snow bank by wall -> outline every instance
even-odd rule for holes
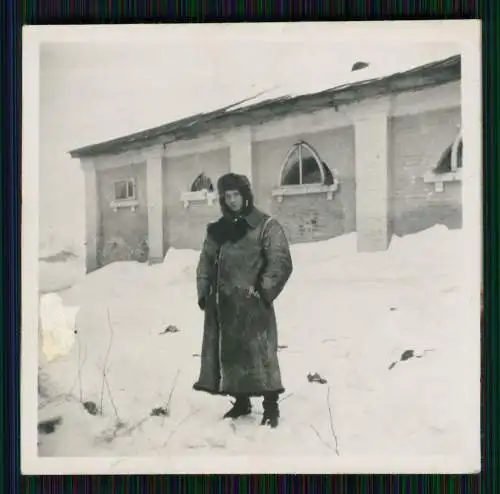
[[[439,274],[453,274],[459,271],[463,254],[463,230],[449,230],[443,226],[436,226],[420,233],[403,237],[393,237],[389,250],[375,253],[357,253],[356,248],[356,234],[354,233],[319,242],[292,245],[291,249],[294,266],[293,280],[318,279],[381,281],[386,280],[427,278],[431,282]],[[194,283],[199,255],[199,251],[170,248],[162,264],[149,265],[133,262],[116,262],[89,274],[70,290],[94,297],[101,297],[108,293],[149,285],[159,288],[186,283]]]

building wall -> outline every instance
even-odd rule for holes
[[[100,227],[98,245],[98,264],[102,266],[114,261],[125,260],[144,260],[144,242],[147,242],[148,234],[147,193],[146,184],[146,168],[145,163],[125,166],[97,171],[98,196],[100,211]],[[139,204],[133,212],[131,208],[120,208],[115,212],[111,206],[114,196],[114,180],[136,178],[137,197]]]
[[[327,239],[355,230],[355,179],[354,156],[354,131],[351,126],[313,134],[301,134],[290,137],[253,143],[253,185],[257,205],[267,212],[275,216],[283,225],[292,243]],[[271,194],[273,188],[279,186],[279,176],[280,168],[289,148],[299,140],[303,140],[315,148],[321,158],[333,172],[334,168],[339,173],[340,185],[332,200],[328,200],[325,194],[298,196],[285,196],[281,204]]]
[[[259,141],[252,144],[252,181],[257,206],[276,217],[284,226],[292,243],[327,239],[356,230],[355,135],[353,126],[344,126],[332,130],[298,134],[284,138],[266,139],[263,127],[259,129]],[[462,227],[461,183],[446,183],[444,192],[435,192],[434,185],[424,183],[423,175],[435,166],[444,149],[453,141],[460,123],[460,107],[449,110],[440,110],[392,118],[389,122],[389,197],[389,234],[403,235],[416,232],[438,224],[444,224],[451,228]],[[116,260],[144,258],[144,244],[148,238],[147,185],[147,168],[145,162],[134,165],[107,162],[103,158],[97,167],[97,190],[99,207],[98,248],[99,266]],[[218,176],[230,171],[230,150],[226,147],[210,151],[166,158],[162,162],[164,251],[170,247],[200,249],[207,223],[220,217],[219,206],[193,203],[186,209],[181,199],[181,194],[190,190],[191,184],[201,171],[210,177],[215,187]],[[272,190],[279,185],[280,168],[289,148],[299,140],[305,141],[315,148],[324,162],[339,174],[341,188],[334,195],[333,200],[327,200],[326,193],[304,196],[285,196],[280,204],[272,194]],[[113,198],[113,180],[136,177],[139,206],[135,211],[125,207],[114,212],[110,205]],[[188,151],[189,141],[181,141]]]
[[[163,164],[164,220],[165,251],[170,247],[200,249],[208,223],[220,217],[220,210],[217,202],[212,207],[204,203],[191,203],[187,209],[181,201],[181,194],[190,190],[192,183],[202,171],[212,180],[215,189],[217,180],[222,175],[230,171],[229,148],[224,148],[219,150],[165,159]]]
[[[399,236],[418,232],[438,224],[443,224],[450,228],[460,228],[462,224],[462,191],[460,182],[445,183],[443,192],[436,192],[433,184],[424,183],[423,175],[436,166],[441,154],[454,140],[461,119],[460,108],[446,110],[434,111],[391,119],[390,126],[390,169],[392,188],[390,207],[392,232]]]

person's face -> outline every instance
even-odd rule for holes
[[[243,207],[243,198],[239,191],[235,190],[229,190],[225,192],[225,201],[227,206],[234,212],[240,212]]]

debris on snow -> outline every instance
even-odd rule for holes
[[[56,427],[62,423],[62,417],[58,417],[54,418],[43,421],[38,424],[38,432],[42,434],[51,434],[55,432]]]
[[[321,384],[326,384],[327,382],[327,380],[326,380],[319,375],[318,373],[313,373],[315,374],[308,373],[307,376],[308,381],[311,382],[317,382]]]
[[[88,413],[95,416],[98,415],[98,408],[96,404],[94,402],[90,401],[87,401],[83,403],[83,406]]]
[[[410,358],[412,358],[415,354],[414,350],[405,350],[401,356],[401,361],[405,361],[409,359]]]
[[[153,416],[168,416],[169,414],[168,409],[165,407],[157,407],[152,410],[150,415]]]
[[[429,350],[425,350],[422,354],[416,354],[414,350],[405,350],[402,354],[399,361],[394,362],[389,366],[389,370],[393,369],[397,364],[397,363],[406,361],[412,358],[421,358],[428,352],[433,351],[433,349],[427,349]]]
[[[161,335],[169,333],[176,333],[180,331],[177,326],[173,325],[168,325],[163,331],[159,333]]]

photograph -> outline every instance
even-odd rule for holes
[[[78,26],[31,26],[23,28],[21,463],[23,474],[312,473],[479,473],[481,466],[480,431],[480,391],[482,279],[481,26],[479,21],[384,22]]]

